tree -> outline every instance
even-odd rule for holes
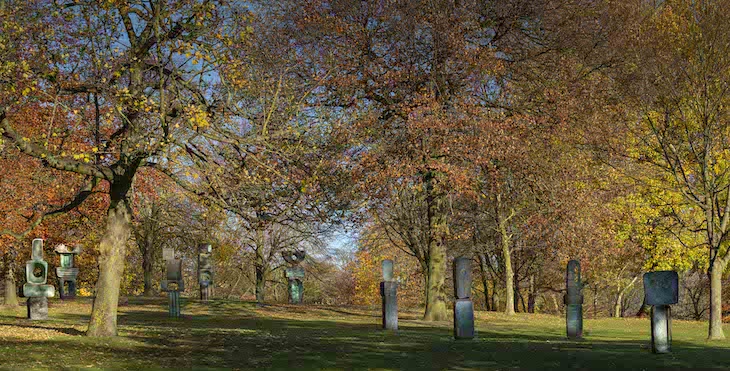
[[[2,83],[4,93],[0,96],[0,117],[3,139],[26,155],[39,159],[49,168],[76,173],[104,182],[109,201],[105,232],[100,244],[99,278],[88,331],[88,336],[110,336],[116,334],[117,302],[127,243],[130,233],[130,190],[138,170],[149,165],[174,167],[184,165],[185,144],[205,130],[214,114],[221,108],[210,77],[215,65],[226,60],[226,47],[247,34],[235,25],[246,21],[223,1],[191,1],[144,3],[122,1],[94,2],[57,2],[43,1],[25,2],[5,1],[3,5],[4,18],[13,20],[3,23],[4,67]],[[33,102],[53,108],[53,112],[43,117],[45,130],[34,135],[23,125],[22,108]],[[68,145],[65,139],[69,135],[83,139],[76,145]]]
[[[655,6],[645,6],[647,21],[637,28],[639,35],[632,46],[632,56],[625,82],[627,96],[632,97],[637,110],[637,117],[628,121],[629,128],[640,141],[634,157],[642,163],[653,165],[659,175],[656,179],[662,186],[682,194],[687,212],[678,212],[673,215],[680,224],[703,234],[703,243],[707,250],[707,273],[710,279],[710,316],[708,338],[712,340],[725,338],[722,328],[722,276],[730,262],[730,251],[726,242],[730,231],[730,91],[727,87],[730,83],[730,24],[727,17],[730,6],[729,1],[699,2],[678,0],[663,2]]]

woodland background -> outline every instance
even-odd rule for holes
[[[599,1],[559,0],[311,1],[247,2],[201,0],[137,1],[22,1],[0,0],[0,224],[0,246],[6,301],[12,304],[14,288],[21,286],[31,238],[46,238],[46,261],[56,264],[52,247],[59,243],[84,247],[78,259],[80,292],[103,300],[98,317],[107,320],[117,302],[114,287],[123,295],[159,295],[162,247],[173,247],[186,258],[186,295],[195,296],[196,245],[213,243],[215,297],[275,303],[287,300],[281,252],[292,248],[306,249],[305,302],[335,305],[378,305],[381,259],[394,258],[401,306],[424,307],[425,319],[444,320],[451,290],[450,261],[461,254],[474,258],[474,304],[482,310],[562,313],[566,261],[581,261],[587,317],[632,316],[644,313],[641,275],[648,271],[674,269],[680,273],[680,302],[673,313],[680,318],[710,319],[710,338],[721,338],[722,304],[729,301],[721,289],[727,279],[730,202],[730,7],[730,1]],[[108,325],[96,334],[113,333],[115,326]]]

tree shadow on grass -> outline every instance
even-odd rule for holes
[[[481,328],[475,340],[453,340],[450,328],[415,326],[403,323],[397,333],[383,331],[375,324],[312,320],[298,320],[254,317],[250,316],[217,318],[200,315],[187,320],[161,323],[146,331],[127,336],[151,349],[164,349],[164,355],[159,366],[172,368],[177,359],[186,359],[191,363],[187,367],[203,367],[287,369],[360,369],[373,368],[396,369],[566,369],[650,369],[723,368],[730,363],[730,355],[726,349],[700,346],[675,340],[673,344],[673,353],[668,355],[654,355],[649,352],[648,341],[612,341],[587,339],[579,342],[571,341],[556,335],[533,335],[496,332]],[[122,323],[132,326],[150,324],[149,313],[126,312]],[[195,350],[196,356],[189,357],[191,350]]]
[[[79,330],[72,327],[63,327],[55,326],[51,323],[35,322],[25,323],[16,323],[11,326],[13,326],[27,329],[31,331],[35,329],[41,330],[45,330],[56,331],[67,335],[76,336],[80,336],[85,334],[85,331]]]

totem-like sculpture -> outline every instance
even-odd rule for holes
[[[292,266],[286,269],[286,277],[288,280],[289,302],[293,304],[301,304],[303,300],[303,283],[302,281],[305,275],[304,268],[298,265],[305,259],[305,252],[302,250],[297,250],[293,251],[286,251],[282,252],[283,259]]]
[[[163,260],[165,261],[166,271],[165,276],[166,278],[161,281],[161,290],[168,292],[169,304],[169,316],[176,318],[180,317],[180,291],[184,291],[184,285],[182,271],[182,259],[175,259],[174,254],[174,249],[170,248],[163,248]]]
[[[454,339],[472,339],[474,336],[474,316],[473,303],[470,297],[472,280],[471,273],[471,259],[462,256],[455,259],[453,267],[455,300],[454,303]]]
[[[643,278],[646,304],[652,306],[651,313],[651,340],[652,352],[657,353],[670,353],[671,349],[671,309],[670,305],[678,303],[678,274],[674,271],[657,271],[645,273]]]
[[[209,244],[199,244],[198,265],[198,274],[200,289],[200,301],[206,302],[209,300],[212,283],[213,270],[212,265],[212,246]]]
[[[568,339],[578,339],[582,338],[583,326],[583,314],[582,309],[583,297],[582,290],[584,285],[581,279],[581,271],[579,261],[575,260],[570,260],[567,265],[566,276],[566,294],[564,297],[564,302],[566,306],[566,330]]]
[[[81,248],[78,246],[71,251],[65,244],[60,244],[53,249],[60,256],[60,267],[56,268],[59,285],[59,297],[63,300],[76,298],[76,281],[80,270],[74,266],[74,255],[81,253]],[[68,282],[68,290],[64,287]]]
[[[23,286],[23,294],[27,299],[27,315],[30,320],[44,320],[48,318],[48,297],[53,297],[55,293],[54,285],[47,285],[48,265],[43,259],[43,239],[34,239],[32,242],[32,253],[31,260],[26,263],[26,282]]]
[[[393,278],[393,260],[387,259],[382,261],[382,268],[383,280],[380,284],[380,290],[382,301],[382,325],[383,329],[392,330],[398,330],[397,288],[398,284]]]

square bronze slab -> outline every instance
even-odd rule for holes
[[[674,271],[657,271],[644,274],[644,285],[646,304],[649,305],[669,305],[678,303],[678,274]]]

